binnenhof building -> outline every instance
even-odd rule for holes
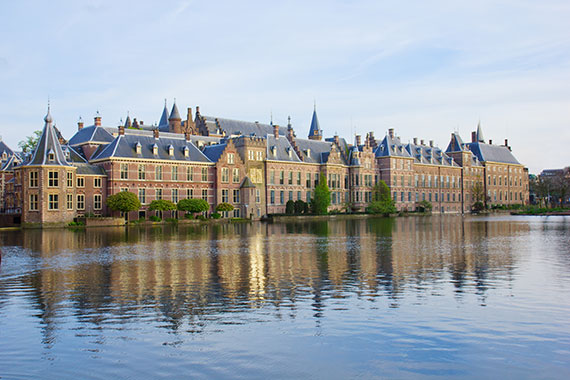
[[[325,176],[331,192],[331,210],[363,211],[371,200],[374,185],[382,179],[389,186],[397,209],[412,211],[424,200],[431,203],[435,213],[467,213],[482,193],[487,204],[528,204],[528,171],[513,155],[506,139],[502,146],[485,142],[480,124],[472,134],[470,142],[466,143],[454,132],[445,150],[423,140],[406,143],[391,128],[382,139],[376,139],[371,131],[363,140],[357,135],[353,144],[338,136],[324,139],[315,108],[307,138],[298,138],[289,120],[287,127],[202,115],[198,106],[193,117],[191,108],[187,109],[186,119],[182,120],[176,102],[169,113],[166,101],[160,121],[157,125],[148,125],[129,116],[121,126],[103,126],[101,117],[97,112],[93,125],[85,126],[82,120],[78,121],[77,131],[69,140],[65,140],[54,124],[49,107],[41,137],[33,153],[26,158],[14,152],[0,141],[1,166],[0,187],[2,212],[21,213],[22,222],[28,224],[66,223],[81,215],[120,215],[106,209],[105,201],[107,196],[123,191],[135,192],[143,205],[142,209],[128,216],[132,218],[149,216],[148,204],[155,199],[167,199],[175,202],[187,198],[203,198],[211,205],[211,211],[221,202],[231,203],[235,208],[230,216],[257,219],[269,214],[284,213],[287,200],[309,201],[321,175]]]

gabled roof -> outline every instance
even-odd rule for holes
[[[264,137],[269,134],[273,134],[273,126],[271,125],[255,122],[251,122],[205,116],[202,116],[210,133],[215,134],[218,124],[223,133],[225,131],[226,136],[235,135],[243,135],[247,136],[254,135],[258,137]],[[279,134],[285,136],[287,132],[287,127],[279,127]]]
[[[0,142],[0,156],[4,153],[8,154],[7,155],[7,156],[11,156],[14,155],[14,151],[7,146],[1,139]]]
[[[80,130],[70,139],[68,143],[72,146],[76,146],[87,143],[106,144],[111,142],[114,138],[106,129],[100,126],[93,125],[84,128]]]
[[[447,148],[446,149],[446,153],[453,152],[459,152],[467,150],[460,136],[456,133],[452,133],[450,143],[449,143]]]
[[[246,176],[243,181],[240,187],[241,188],[254,188],[256,187],[253,183],[249,178],[250,177]]]
[[[376,157],[393,157],[391,156],[400,157],[411,157],[409,152],[401,141],[399,136],[390,137],[392,136],[386,135],[384,139],[380,142],[374,152]]]
[[[272,160],[294,162],[301,162],[294,149],[291,145],[288,139],[282,136],[279,138],[275,138],[274,134],[267,134],[267,159]]]
[[[150,159],[156,159],[189,162],[211,162],[192,142],[188,142],[182,138],[160,137],[158,140],[151,136],[139,135],[130,135],[126,134],[117,136],[112,142],[99,151],[96,151],[91,160],[98,160],[113,157]],[[155,143],[158,147],[158,154],[155,155],[152,148]],[[138,143],[141,147],[141,153],[138,155],[135,148]],[[169,153],[169,146],[174,148],[172,157]],[[188,151],[188,157],[183,153],[186,148]]]
[[[487,144],[483,142],[474,142],[466,144],[469,148],[478,159],[482,162],[489,161],[494,162],[516,164],[520,164],[509,149],[509,148],[505,146],[493,145]]]
[[[227,145],[226,143],[221,143],[223,144],[217,144],[206,146],[204,148],[202,152],[209,160],[213,162],[217,162],[220,157],[223,153]]]
[[[460,167],[457,163],[441,149],[436,146],[417,145],[410,143],[406,145],[406,149],[412,158],[413,157],[417,163],[447,166],[456,167]]]
[[[333,142],[326,141],[322,141],[303,139],[295,139],[295,144],[300,151],[301,157],[304,162],[321,164],[326,163],[327,159],[332,147]]]
[[[1,171],[12,171],[14,167],[20,164],[21,162],[16,154],[10,156],[9,155],[7,160],[1,163],[2,164],[0,170]]]
[[[52,165],[71,166],[67,162],[58,139],[57,133],[53,125],[53,120],[51,116],[49,106],[48,107],[48,112],[44,119],[45,125],[40,138],[37,144],[32,157],[26,166],[41,165]],[[48,160],[50,154],[53,154],[53,160]]]

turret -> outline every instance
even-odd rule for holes
[[[176,133],[182,133],[181,122],[181,118],[176,104],[176,100],[175,100],[171,111],[168,120],[169,128],[169,132]]]

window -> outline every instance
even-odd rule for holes
[[[412,192],[408,192],[408,202],[411,202],[412,199],[410,198],[412,198],[411,193]]]
[[[260,190],[258,189],[256,189],[256,196],[255,194],[256,199],[256,203],[260,203]]]
[[[301,185],[301,172],[297,172],[297,185]]]
[[[155,168],[155,180],[163,180],[163,167],[161,165],[157,165]]]
[[[38,198],[39,198],[38,194],[30,194],[29,210],[32,211],[37,211],[38,209]],[[37,175],[37,172],[36,173]]]
[[[283,185],[284,183],[284,171],[280,171],[279,180],[279,184]]]
[[[227,156],[227,163],[230,164],[234,164],[234,154],[232,153],[228,153]]]
[[[306,201],[308,204],[311,200],[311,191],[307,191],[306,196]]]
[[[187,167],[186,170],[187,181],[193,181],[193,168],[191,167]]]
[[[178,189],[172,189],[172,202],[176,204],[179,200],[179,193]]]
[[[95,177],[94,180],[94,187],[97,188],[101,188],[102,186],[102,179],[99,177]]]
[[[302,191],[298,191],[297,194],[297,200],[301,200],[302,197],[301,192]]]
[[[83,177],[77,177],[77,187],[81,188],[85,187],[85,178]]]
[[[311,187],[311,173],[306,173],[306,187],[309,188]]]
[[[227,168],[222,168],[221,171],[221,182],[226,183],[230,182],[229,181],[229,169]]]
[[[229,200],[229,191],[228,189],[224,189],[223,188],[222,193],[221,201],[227,203]]]
[[[48,197],[48,209],[51,210],[58,210],[59,208],[59,198],[58,194],[49,194]]]
[[[186,192],[186,198],[188,199],[192,199],[193,197],[193,189],[187,189]]]
[[[67,194],[66,197],[66,204],[67,210],[73,210],[73,194]]]
[[[288,175],[288,184],[291,185],[293,184],[293,172],[289,172]]]
[[[55,171],[49,171],[48,174],[48,187],[58,187],[59,185],[59,172]]]
[[[76,198],[77,210],[84,210],[85,208],[85,198],[84,194],[78,194]]]
[[[284,204],[284,191],[280,191],[280,204]]]
[[[128,179],[128,164],[124,163],[125,164],[120,164],[120,179]]]
[[[73,187],[73,173],[71,172],[67,172],[67,187]]]
[[[248,156],[249,160],[254,160],[255,158],[254,154],[255,152],[251,150],[248,151]]]
[[[238,189],[234,189],[233,192],[233,203],[237,203],[236,204],[240,202],[240,190]]]
[[[144,180],[146,178],[145,165],[141,164],[138,167],[138,179],[140,180]]]
[[[401,202],[404,202],[405,200],[405,196],[404,192],[401,192]]]
[[[258,161],[262,161],[263,159],[263,155],[262,151],[258,151],[256,152],[257,154],[257,159]]]
[[[37,171],[33,171],[29,173],[29,186],[33,188],[39,187],[38,186],[38,173]]]
[[[171,180],[176,181],[178,181],[178,166],[172,166],[171,169]]]
[[[208,169],[205,167],[204,166],[201,170],[201,178],[202,182],[207,182],[208,180]]]
[[[276,191],[272,190],[270,192],[270,202],[271,204],[275,204],[275,192]]]
[[[155,199],[158,200],[162,200],[163,198],[163,189],[159,188],[158,187],[155,191]]]
[[[275,184],[275,171],[273,170],[270,171],[270,176],[269,180],[270,184]]]
[[[288,196],[288,200],[293,200],[293,191],[289,191]]]
[[[232,172],[232,182],[235,183],[239,183],[239,170],[238,168],[234,168]]]
[[[94,210],[101,210],[102,208],[102,195],[100,194],[95,194],[94,197]]]
[[[207,200],[208,198],[208,190],[206,189],[202,189],[202,199]]]
[[[144,188],[139,188],[138,191],[138,197],[141,204],[146,204],[146,189]]]

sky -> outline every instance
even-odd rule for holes
[[[298,137],[306,137],[315,103],[321,127],[326,137],[337,134],[353,142],[355,135],[372,131],[380,139],[392,127],[405,143],[417,137],[446,148],[453,131],[458,131],[466,143],[480,120],[485,137],[503,145],[506,138],[516,158],[533,172],[570,165],[570,2],[545,0],[443,1],[142,1],[28,1],[0,1],[0,115],[0,136],[13,150],[24,137],[41,128],[49,99],[55,123],[67,139],[75,133],[80,115],[89,126],[98,110],[105,126],[117,126],[127,113],[148,124],[159,121],[165,100],[171,108],[174,98],[184,119],[187,107],[200,106],[201,114],[243,120],[286,125],[288,115]]]

